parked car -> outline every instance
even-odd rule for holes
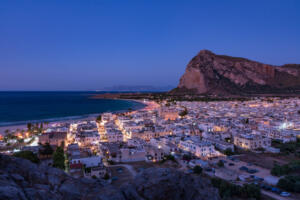
[[[254,169],[249,169],[245,171],[249,172],[247,173],[253,174],[258,172],[258,170]]]
[[[256,181],[262,181],[260,182],[264,181],[264,179],[256,176],[254,175],[249,176],[254,179]]]
[[[239,168],[239,170],[244,171],[248,171],[248,168],[245,166],[243,166]]]
[[[263,189],[268,190],[272,190],[272,187],[268,185],[264,184],[262,184],[259,186]]]
[[[119,168],[117,169],[118,173],[122,173],[123,171],[123,169],[121,168]]]
[[[290,193],[286,192],[281,192],[280,194],[281,196],[286,197],[290,196]]]
[[[272,187],[271,191],[276,193],[281,194],[282,192],[279,188],[273,187]]]

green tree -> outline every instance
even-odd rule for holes
[[[45,122],[46,127],[48,128],[49,122]]]
[[[64,170],[65,168],[65,160],[64,151],[62,147],[57,147],[57,148],[53,155],[53,167],[59,168]]]
[[[65,146],[65,142],[63,140],[60,145],[60,146],[63,150]]]
[[[39,132],[42,132],[43,130],[43,122],[40,123],[40,127],[39,130],[40,128]]]
[[[294,160],[287,164],[285,164],[281,166],[275,163],[275,164],[271,171],[271,174],[275,176],[280,176],[295,172],[296,172],[300,170],[300,161],[296,160]]]
[[[34,131],[39,131],[39,123],[36,123],[34,126]]]
[[[246,198],[250,198],[259,199],[261,198],[261,193],[260,189],[257,185],[251,184],[245,184],[242,189],[241,196],[242,196]]]
[[[160,162],[163,163],[168,160],[173,161],[171,162],[177,163],[177,162],[174,156],[170,154],[163,157],[165,158]]]
[[[289,173],[290,170],[289,169],[288,165],[285,165],[281,166],[277,164],[275,164],[273,168],[271,170],[271,174],[275,176],[281,176],[285,174]]]
[[[291,192],[295,192],[299,193],[300,191],[300,176],[285,176],[285,177],[280,179],[277,184],[278,187],[287,191]]]
[[[38,159],[37,155],[30,151],[19,151],[21,152],[17,152],[13,154],[13,156],[21,158],[26,159],[34,163],[39,163],[39,159]]]

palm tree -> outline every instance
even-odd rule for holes
[[[10,133],[10,130],[8,129],[6,129],[5,132],[6,135]]]
[[[31,123],[27,123],[27,127],[29,133],[30,131],[31,133],[32,125]]]
[[[100,114],[96,119],[97,122],[100,123],[102,119],[102,116]]]

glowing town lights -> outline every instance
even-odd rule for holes
[[[289,129],[293,128],[294,124],[290,122],[286,122],[282,123],[279,127],[279,129],[284,130],[285,129]]]
[[[261,105],[257,104],[250,104],[249,106],[250,108],[259,107]]]

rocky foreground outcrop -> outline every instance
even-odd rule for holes
[[[289,64],[281,66],[274,66],[260,63],[243,58],[233,57],[221,55],[217,55],[207,50],[201,50],[189,63],[184,74],[181,78],[178,87],[171,91],[171,93],[192,94],[210,94],[214,95],[235,94],[266,94],[264,93],[273,94],[280,93],[282,94],[300,92],[300,65],[294,64]]]
[[[76,179],[68,175],[61,170],[51,167],[36,165],[27,160],[7,156],[0,154],[0,199],[23,200],[31,199],[34,200],[44,199],[51,200],[62,199],[71,200],[81,199],[116,200],[140,200],[144,199],[155,200],[215,200],[219,199],[217,190],[212,187],[209,180],[199,176],[190,176],[172,169],[152,168],[146,170],[140,174],[131,182],[119,188],[114,187],[102,180],[86,179]]]

